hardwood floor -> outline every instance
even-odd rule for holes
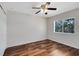
[[[79,56],[79,49],[74,48],[60,43],[52,41],[52,40],[47,39],[45,40],[39,41],[26,44],[18,46],[10,47],[5,50],[4,56]]]

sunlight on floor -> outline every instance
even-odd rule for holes
[[[68,52],[64,52],[60,50],[57,49],[53,51],[48,55],[59,56],[68,56],[70,54]]]

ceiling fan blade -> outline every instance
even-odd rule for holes
[[[35,13],[36,14],[37,14],[42,10],[40,10]]]
[[[46,8],[49,10],[57,10],[57,8]]]
[[[40,9],[40,7],[32,7],[32,9]]]
[[[50,2],[46,2],[46,4],[50,5]]]

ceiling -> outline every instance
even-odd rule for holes
[[[32,9],[32,7],[38,7],[42,4],[46,2],[4,2],[4,3],[7,8],[7,10],[10,10],[19,12],[28,14],[37,16],[46,17],[50,17],[61,13],[69,11],[74,9],[79,8],[79,2],[50,2],[52,3],[48,6],[50,7],[54,7],[58,9],[56,10],[54,10],[50,11],[52,10],[48,11],[48,14],[46,16],[45,14],[41,12],[37,14],[34,13],[38,11],[38,9]]]

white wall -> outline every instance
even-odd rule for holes
[[[54,41],[56,41],[70,46],[77,48],[79,48],[79,9],[76,9],[74,10],[60,14],[52,17],[47,20],[48,22],[48,38]],[[54,26],[53,21],[56,20],[64,20],[68,18],[72,18],[73,16],[75,19],[75,33],[74,34],[64,33],[54,33],[54,29],[53,24]]]
[[[8,27],[7,25],[8,30],[7,37],[7,41],[8,47],[14,46],[22,44],[26,44],[27,43],[41,40],[46,39],[46,20],[44,18],[32,16],[30,15],[24,14],[17,12],[12,11],[8,11],[7,20]]]
[[[0,55],[3,55],[4,51],[6,48],[6,16],[1,9],[0,7]]]

